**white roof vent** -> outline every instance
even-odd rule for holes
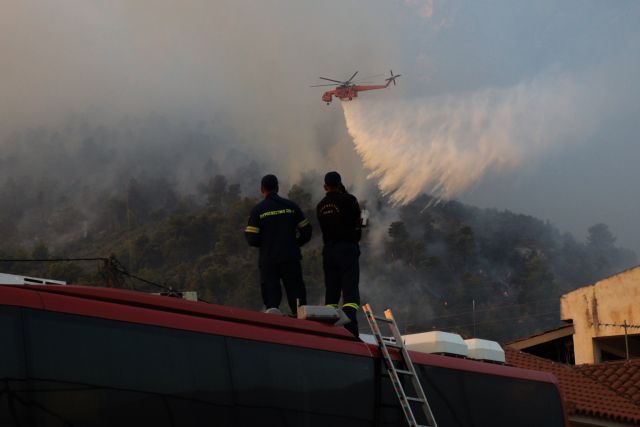
[[[467,357],[469,352],[466,344],[460,335],[441,331],[429,331],[431,332],[420,333],[403,336],[407,349],[425,353],[434,353],[461,356]]]
[[[497,342],[481,339],[474,338],[465,340],[469,351],[469,358],[486,361],[505,363],[505,352]]]
[[[198,302],[198,298],[197,291],[169,291],[167,292],[151,293],[152,295],[156,295],[172,297],[179,298],[186,300]]]
[[[67,283],[64,281],[55,280],[49,279],[15,275],[10,274],[0,273],[0,284],[7,285],[46,285],[50,284],[57,285],[64,285]]]

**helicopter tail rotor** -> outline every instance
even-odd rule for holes
[[[392,70],[390,70],[390,77],[385,80],[388,82],[393,82],[394,86],[396,85],[396,81],[395,79],[401,76],[400,74],[396,75],[394,75]]]

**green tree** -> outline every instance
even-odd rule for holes
[[[603,223],[599,223],[589,227],[587,241],[589,250],[591,248],[592,262],[592,267],[595,268],[595,276],[603,277],[611,274],[615,272],[614,266],[618,254],[614,244],[616,239],[610,231],[607,225]]]
[[[462,271],[475,264],[476,245],[473,230],[468,226],[463,226],[448,236],[449,259],[453,266],[458,271]]]
[[[314,206],[312,200],[312,195],[308,192],[300,185],[294,184],[290,190],[287,195],[288,198],[298,204],[301,209],[305,211],[313,210]]]
[[[611,232],[606,224],[602,223],[598,223],[588,228],[588,234],[587,241],[590,246],[595,249],[601,251],[605,251],[614,249],[616,239]]]
[[[47,246],[43,241],[39,241],[34,247],[30,256],[34,259],[49,259],[49,250]]]
[[[227,178],[222,175],[217,175],[211,178],[210,178],[208,182],[204,184],[200,184],[198,187],[198,191],[206,197],[208,206],[213,207],[218,207],[222,206],[222,203],[226,194],[227,190],[228,183]]]

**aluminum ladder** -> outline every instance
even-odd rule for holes
[[[375,337],[382,355],[394,389],[399,401],[406,419],[410,427],[438,427],[418,377],[392,313],[390,309],[385,310],[384,317],[375,316],[369,304],[366,304],[362,307],[372,331]],[[429,424],[426,426],[418,424],[411,405],[412,402],[419,404]],[[404,389],[400,380],[400,375],[408,376],[412,383],[416,396],[408,396]],[[401,357],[401,362],[404,363],[405,369],[399,369],[395,364],[389,353],[389,348],[394,348],[398,350]],[[378,322],[388,325],[393,337],[384,337],[381,332]]]

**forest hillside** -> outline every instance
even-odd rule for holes
[[[57,133],[37,130],[14,136],[15,144],[0,157],[0,272],[58,279],[73,283],[103,284],[106,278],[103,261],[9,262],[18,259],[114,258],[121,270],[150,282],[178,290],[194,290],[207,302],[261,310],[256,250],[247,246],[243,234],[250,208],[260,200],[256,187],[262,168],[243,153],[232,151],[216,165],[209,153],[216,139],[199,132],[169,129],[159,133],[148,131],[161,125],[153,121],[116,132],[105,128],[78,125]],[[455,201],[439,202],[425,195],[402,207],[391,206],[381,194],[357,195],[372,214],[361,244],[361,291],[363,302],[370,302],[377,309],[392,307],[404,331],[413,332],[435,328],[500,340],[513,339],[559,325],[559,295],[637,264],[635,252],[619,247],[607,225],[600,223],[589,228],[585,242],[557,229],[553,224],[524,214],[474,207]],[[303,267],[310,303],[323,304],[323,277],[321,263],[321,238],[314,211],[321,194],[321,173],[310,171],[298,182],[279,191],[299,204],[313,224],[314,237],[303,249]],[[157,292],[154,285],[122,276],[119,286]],[[165,144],[165,150],[145,149],[145,143],[154,138],[165,138],[180,144]],[[233,172],[220,173],[228,159],[238,162]],[[127,137],[139,141],[135,146],[117,143]],[[189,186],[184,183],[185,166],[192,172]],[[53,165],[44,170],[37,161]],[[145,167],[140,153],[152,167]],[[20,147],[28,140],[29,150]],[[34,160],[33,151],[42,158]]]

